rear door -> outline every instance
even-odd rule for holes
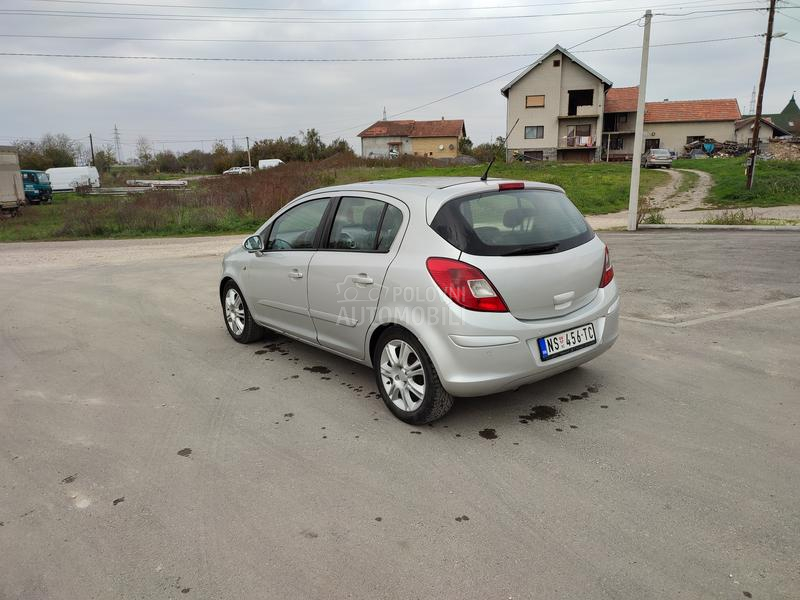
[[[522,320],[546,319],[567,314],[588,304],[597,294],[604,264],[604,245],[595,235],[573,204],[559,191],[528,189],[519,189],[485,193],[452,200],[443,206],[432,222],[432,227],[464,252],[459,259],[480,268],[503,298],[512,314]]]
[[[249,307],[256,320],[270,327],[310,341],[316,341],[316,332],[309,312],[308,297],[308,267],[318,244],[324,218],[330,202],[329,197],[309,200],[291,208],[278,217],[265,232],[265,251],[249,255],[246,267],[242,274],[243,291]]]
[[[366,333],[374,318],[381,295],[386,292],[382,284],[388,268],[397,253],[408,218],[408,209],[402,202],[375,195],[362,194],[342,197],[337,201],[335,213],[328,228],[329,232],[312,258],[309,268],[309,297],[310,311],[320,344],[358,359],[364,358]]]

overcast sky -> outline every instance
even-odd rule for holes
[[[742,112],[747,112],[762,62],[764,37],[657,48],[661,44],[755,35],[766,31],[766,11],[691,12],[766,6],[767,1],[705,0],[565,0],[405,0],[278,2],[271,0],[183,0],[103,1],[1,0],[0,5],[0,52],[134,56],[284,59],[341,59],[475,56],[516,54],[529,56],[429,61],[318,63],[158,61],[150,60],[0,56],[0,142],[62,132],[79,139],[93,132],[98,146],[111,142],[114,125],[119,126],[124,154],[130,157],[140,134],[149,138],[157,149],[209,148],[213,139],[244,141],[295,134],[312,126],[328,141],[341,135],[357,148],[356,133],[386,113],[414,119],[464,118],[469,137],[477,144],[505,133],[505,100],[498,91],[514,74],[411,113],[405,111],[520,68],[557,43],[568,48],[636,18],[650,7],[654,13],[647,99],[737,98]],[[800,84],[800,9],[797,1],[779,3],[785,14],[777,14],[775,30],[789,34],[773,41],[764,112],[779,112]],[[641,45],[642,30],[636,23],[577,47],[574,54],[620,87],[638,83],[640,51],[608,49]],[[7,37],[11,35],[123,38],[177,38],[189,41]]]

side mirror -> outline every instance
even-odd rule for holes
[[[243,245],[244,249],[251,253],[259,252],[263,251],[263,241],[261,237],[257,235],[254,235],[249,237],[244,241]]]

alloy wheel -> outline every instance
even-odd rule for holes
[[[392,403],[401,410],[411,412],[419,408],[425,397],[426,386],[425,375],[422,363],[411,345],[403,340],[397,339],[388,342],[384,347],[381,353],[380,364],[381,381],[385,391]]]
[[[239,336],[243,333],[245,325],[245,311],[243,301],[240,295],[236,289],[231,288],[227,292],[225,298],[225,315],[226,321],[230,330],[234,335]]]

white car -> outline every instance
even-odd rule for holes
[[[245,166],[241,167],[233,167],[223,172],[223,175],[232,175],[251,174],[256,171],[256,167]]]
[[[377,387],[388,409],[407,423],[427,423],[443,416],[453,405],[453,396],[475,396],[510,390],[579,366],[608,350],[618,337],[619,297],[608,251],[560,187],[543,183],[476,178],[428,177],[357,183],[311,191],[288,204],[224,258],[219,290],[225,324],[231,337],[242,344],[258,340],[267,328],[374,368]]]

